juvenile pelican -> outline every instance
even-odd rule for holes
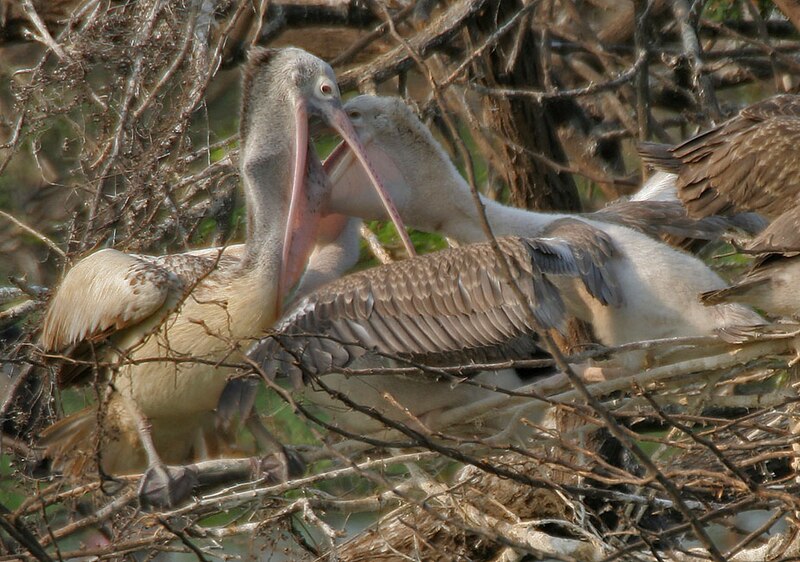
[[[278,318],[286,298],[303,273],[331,187],[308,137],[308,119],[319,119],[336,130],[362,157],[364,152],[342,108],[334,73],[326,63],[303,51],[255,49],[250,53],[243,84],[240,164],[248,211],[247,242],[237,250],[209,250],[155,257],[127,254],[110,248],[84,258],[69,271],[49,307],[42,326],[42,347],[48,352],[78,345],[109,367],[101,370],[110,383],[99,410],[89,407],[58,422],[43,432],[43,442],[55,464],[74,474],[82,472],[94,458],[93,436],[98,432],[100,469],[107,474],[124,474],[148,468],[140,490],[143,500],[168,505],[182,498],[192,485],[192,476],[180,468],[167,468],[164,463],[185,461],[198,426],[217,405],[229,370],[220,364],[240,359],[240,341],[260,334]],[[385,199],[390,215],[397,218],[389,200]],[[111,344],[94,349],[103,340]],[[366,160],[367,174],[374,177]]]
[[[698,259],[625,226],[610,221],[622,222],[611,213],[583,215],[538,212],[518,209],[481,197],[489,224],[496,236],[538,237],[559,222],[570,218],[572,226],[559,228],[559,235],[579,251],[597,245],[600,236],[608,238],[612,255],[603,263],[602,274],[619,288],[620,302],[609,305],[595,298],[572,281],[558,284],[569,313],[591,324],[600,342],[611,345],[656,338],[711,334],[717,329],[732,325],[759,322],[761,318],[745,307],[730,305],[708,308],[701,305],[697,296],[700,292],[727,287],[725,282]],[[428,231],[439,232],[462,243],[478,242],[486,239],[469,188],[441,146],[401,99],[361,96],[349,101],[345,107],[373,161],[377,165],[399,211],[409,225]],[[334,188],[331,203],[333,207],[352,201],[350,212],[366,219],[375,218],[379,210],[377,199],[365,190],[365,177],[350,154],[342,154],[340,166],[332,173]]]
[[[461,363],[514,352],[527,340],[530,353],[533,325],[526,309],[530,303],[540,327],[557,327],[565,311],[591,323],[600,342],[610,345],[675,336],[708,335],[723,327],[761,323],[761,318],[746,307],[730,304],[707,308],[698,301],[700,291],[725,287],[723,280],[697,259],[612,220],[624,223],[627,219],[608,211],[593,215],[540,213],[513,208],[482,198],[488,220],[496,236],[513,236],[500,242],[502,258],[486,242],[468,186],[430,132],[400,99],[360,96],[345,106],[405,221],[422,230],[439,232],[468,245],[347,276],[300,300],[292,312],[277,325],[277,339],[267,339],[256,353],[270,371],[276,368],[300,377],[297,362],[308,372],[320,374],[360,361],[359,366],[377,365],[370,358],[360,359],[365,349],[426,364],[438,364],[445,358]],[[464,385],[455,386],[425,377],[383,375],[362,377],[326,376],[319,381],[356,401],[401,418],[403,407],[414,417],[467,403],[489,392]],[[366,179],[346,152],[337,153],[332,208],[349,203],[350,212],[366,219],[376,218],[379,201],[364,189]],[[480,375],[485,380],[511,389],[522,382],[514,372]],[[504,258],[522,293],[510,288]],[[361,429],[357,423],[344,420],[349,429]],[[387,407],[386,394],[398,405]],[[277,340],[290,357],[276,349]]]

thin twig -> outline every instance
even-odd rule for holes
[[[0,217],[4,218],[22,230],[38,239],[59,255],[61,259],[68,262],[68,258],[65,252],[59,248],[57,244],[48,237],[40,232],[24,223],[12,215],[0,209]]]

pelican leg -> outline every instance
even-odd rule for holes
[[[261,458],[260,463],[260,470],[271,480],[277,482],[284,482],[294,477],[302,475],[307,467],[305,461],[298,452],[281,444],[261,422],[257,415],[251,412],[244,423],[262,450],[274,451]]]
[[[794,351],[794,357],[788,361],[788,367],[792,368],[799,364],[800,364],[800,337],[796,337],[791,340],[790,350]]]
[[[198,482],[197,472],[189,467],[165,465],[157,451],[151,435],[151,424],[135,403],[129,402],[128,407],[134,418],[140,441],[147,457],[148,467],[143,475],[139,486],[138,493],[142,507],[148,509],[171,508],[180,503],[188,497]]]
[[[630,374],[628,370],[624,368],[611,366],[600,366],[584,363],[579,364],[570,364],[572,370],[587,384],[591,384],[615,379]],[[571,387],[570,379],[565,373],[561,372],[549,376],[547,379],[542,380],[537,386],[537,391],[545,395],[555,394]]]
[[[219,401],[217,409],[217,426],[226,432],[230,432],[233,421],[236,417],[242,420],[254,438],[260,451],[271,451],[261,458],[259,463],[262,473],[272,481],[283,482],[293,477],[301,475],[305,472],[306,464],[300,455],[295,451],[282,445],[262,423],[254,408],[255,399],[259,384],[255,379],[238,378],[228,382]]]

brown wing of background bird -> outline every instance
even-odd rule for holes
[[[797,193],[800,188],[800,161],[797,157],[797,150],[800,145],[800,96],[780,95],[743,109],[737,116],[674,147],[643,142],[640,152],[644,160],[658,168],[678,175],[677,186],[679,196],[686,206],[691,216],[706,216],[730,212],[734,210],[758,212],[769,218],[775,218],[798,201]]]

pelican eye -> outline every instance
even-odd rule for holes
[[[320,86],[320,90],[323,95],[329,96],[333,94],[333,87],[330,83],[326,82],[323,82]]]
[[[348,112],[348,117],[351,119],[357,119],[361,118],[362,115],[360,111],[356,110],[351,110],[349,111]]]

